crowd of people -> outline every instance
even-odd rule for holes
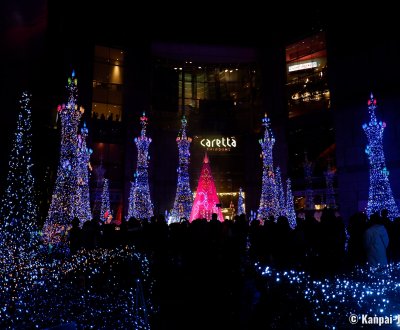
[[[78,218],[73,219],[68,234],[70,248],[73,253],[81,248],[92,249],[99,247],[111,248],[120,245],[132,244],[140,251],[153,255],[160,250],[174,258],[183,258],[189,253],[198,251],[201,255],[226,253],[245,257],[251,260],[281,268],[289,268],[293,267],[314,270],[342,271],[345,265],[353,266],[368,263],[374,266],[400,261],[400,219],[389,220],[387,210],[372,214],[369,219],[365,213],[359,212],[350,217],[347,226],[333,209],[324,209],[319,220],[314,217],[314,212],[305,212],[303,217],[298,217],[296,227],[292,230],[286,217],[281,215],[276,220],[272,216],[268,219],[248,221],[244,214],[235,216],[233,220],[219,221],[215,213],[210,221],[204,219],[197,219],[191,222],[184,218],[168,225],[164,215],[153,216],[149,219],[137,219],[133,217],[117,225],[112,221],[87,221],[81,226]]]
[[[74,220],[72,226],[68,233],[70,248],[73,254],[81,248],[94,249],[98,247],[111,248],[121,245],[134,245],[137,250],[146,254],[150,262],[152,274],[155,280],[153,302],[161,308],[154,321],[155,327],[159,329],[205,327],[211,319],[224,327],[229,326],[234,329],[246,329],[254,318],[254,307],[257,300],[256,276],[253,268],[255,261],[278,269],[299,269],[307,271],[314,276],[322,278],[348,271],[359,265],[370,265],[375,266],[400,261],[400,219],[390,221],[387,217],[387,210],[373,214],[369,218],[363,213],[355,213],[347,223],[333,210],[324,209],[319,220],[315,219],[312,212],[306,212],[304,218],[297,218],[297,225],[293,230],[289,225],[288,219],[284,217],[248,221],[244,214],[236,216],[233,220],[219,221],[215,213],[211,220],[199,219],[190,222],[184,218],[179,222],[168,224],[163,215],[155,216],[148,220],[132,218],[117,225],[113,223],[100,223],[94,220],[85,222],[80,229],[78,218]],[[206,307],[207,311],[200,319],[198,311]]]

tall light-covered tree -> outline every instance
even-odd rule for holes
[[[78,186],[77,197],[77,209],[76,215],[81,222],[84,222],[92,219],[92,214],[90,206],[89,178],[90,161],[90,157],[92,150],[87,147],[86,141],[88,134],[88,130],[85,122],[81,129],[81,133],[78,137],[78,155],[77,182]]]
[[[67,87],[68,99],[67,103],[58,106],[58,115],[61,120],[61,140],[59,162],[56,180],[49,210],[43,229],[44,238],[47,243],[58,243],[63,238],[63,234],[73,218],[79,215],[77,209],[79,207],[78,186],[78,170],[79,166],[78,155],[78,127],[81,116],[84,111],[82,107],[78,107],[77,102],[77,80],[73,71],[71,76],[68,80]]]
[[[335,197],[334,184],[335,172],[332,168],[330,164],[328,164],[328,169],[324,172],[326,184],[326,199],[325,203],[327,208],[336,209],[336,201]]]
[[[134,204],[134,195],[136,183],[136,173],[135,171],[134,177],[134,181],[129,182],[131,183],[129,195],[128,200],[128,212],[126,218],[126,220],[128,220],[132,217],[134,217],[134,208],[133,210]]]
[[[263,166],[262,181],[260,202],[258,212],[258,218],[263,219],[267,218],[271,216],[275,216],[277,203],[275,181],[273,163],[273,148],[275,141],[273,133],[270,126],[270,120],[266,113],[262,120],[262,124],[265,128],[264,134],[264,138],[259,140],[262,149],[261,158],[262,156]]]
[[[276,199],[276,205],[275,214],[276,218],[280,216],[286,216],[286,210],[285,195],[283,186],[282,181],[280,167],[278,166],[275,170],[275,179]]]
[[[35,199],[35,184],[32,172],[33,163],[32,160],[32,139],[30,94],[24,91],[19,102],[20,108],[18,115],[17,123],[11,150],[5,190],[1,203],[0,222],[0,235],[13,239],[27,238],[29,234],[37,230],[37,205]]]
[[[107,220],[108,216],[111,215],[110,201],[109,186],[109,180],[105,178],[104,178],[102,194],[101,203],[100,219],[103,221]]]
[[[369,123],[364,123],[362,127],[368,139],[368,144],[365,151],[368,156],[370,166],[369,173],[369,193],[367,207],[366,211],[368,216],[376,212],[380,213],[382,209],[388,209],[388,217],[392,220],[395,218],[400,216],[399,211],[394,199],[390,185],[389,178],[389,172],[386,166],[383,148],[383,133],[387,123],[377,120],[375,112],[376,108],[376,100],[371,93],[370,99],[368,101],[368,106],[370,118]]]
[[[98,219],[102,218],[101,217],[100,210],[101,212],[101,202],[102,204],[101,196],[101,192],[103,187],[105,174],[106,171],[103,165],[103,160],[101,155],[100,162],[101,163],[95,166],[94,166],[93,170],[95,177],[96,189],[95,187],[94,194],[94,199],[92,211],[93,215],[93,218]]]
[[[135,138],[135,142],[137,149],[137,165],[135,175],[135,180],[131,188],[131,193],[129,199],[128,218],[133,217],[140,219],[149,219],[153,214],[153,207],[150,194],[148,175],[148,162],[149,158],[148,154],[149,146],[152,141],[152,138],[146,136],[146,130],[148,118],[146,116],[144,112],[140,119],[142,128],[140,137]]]
[[[294,198],[292,191],[290,178],[289,177],[286,181],[286,216],[289,222],[290,227],[293,229],[295,228],[297,224],[296,220],[296,216]]]
[[[239,188],[238,199],[237,214],[239,215],[244,214],[246,213],[245,208],[245,202],[244,193],[242,189],[243,188]]]
[[[180,123],[182,123],[180,131],[176,140],[178,145],[179,157],[179,162],[177,172],[178,173],[176,194],[173,208],[171,216],[171,222],[178,222],[182,217],[189,219],[192,207],[193,201],[193,196],[190,188],[189,173],[188,168],[190,161],[190,150],[189,150],[192,139],[188,137],[186,133],[187,121],[184,115]]]
[[[306,187],[305,192],[305,209],[308,210],[312,210],[315,208],[314,203],[314,195],[312,178],[313,168],[313,162],[308,160],[307,153],[305,153],[305,160],[303,164],[304,170],[305,183]]]

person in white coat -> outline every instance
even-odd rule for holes
[[[368,264],[372,266],[384,265],[388,265],[387,254],[387,249],[389,241],[388,233],[380,218],[379,214],[375,213],[370,216],[370,224],[369,228],[365,232],[363,238],[367,259]]]

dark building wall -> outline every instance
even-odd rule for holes
[[[123,216],[127,215],[128,207],[128,202],[130,187],[136,170],[137,150],[134,140],[135,137],[140,136],[141,128],[140,121],[140,117],[144,111],[149,118],[147,136],[150,136],[153,140],[149,148],[150,161],[149,166],[149,171],[150,195],[153,196],[153,173],[156,168],[152,159],[154,154],[154,138],[151,133],[154,129],[150,108],[150,81],[151,63],[150,42],[133,42],[126,47],[124,87],[124,92],[123,120],[125,127],[126,136],[125,163],[125,167],[121,170],[125,172],[124,179],[124,205]]]
[[[211,132],[219,132],[225,135],[234,135],[238,136],[242,154],[229,160],[230,154],[218,155],[210,154],[210,158],[214,179],[226,181],[225,185],[232,181],[231,187],[232,191],[237,191],[241,185],[246,194],[246,207],[248,211],[258,209],[261,191],[262,161],[260,157],[261,149],[258,140],[263,137],[264,129],[261,125],[261,119],[266,111],[271,119],[271,123],[276,139],[274,150],[274,161],[276,166],[280,166],[283,174],[283,179],[287,179],[287,150],[286,131],[287,117],[284,88],[285,84],[285,49],[283,44],[269,44],[259,52],[257,60],[261,63],[260,67],[262,79],[262,83],[255,92],[261,94],[262,106],[257,105],[245,113],[238,114],[236,118],[232,115],[216,112],[216,115],[207,117],[205,110],[197,115],[192,114],[188,116],[188,132],[189,136],[204,134],[209,126],[218,125],[217,130],[211,128]],[[133,139],[140,134],[140,126],[139,117],[144,110],[149,119],[147,133],[152,139],[149,149],[149,183],[155,214],[162,213],[172,208],[176,190],[178,155],[176,137],[179,130],[181,113],[177,108],[175,113],[162,110],[162,105],[158,105],[157,110],[152,107],[153,103],[151,91],[154,86],[151,73],[152,67],[152,56],[149,42],[128,47],[126,54],[126,71],[124,91],[124,122],[126,126],[125,178],[124,197],[124,214],[127,214],[130,183],[136,168],[137,150]],[[193,142],[191,148],[192,155],[189,169],[191,180],[191,190],[196,190],[199,173],[204,153],[195,149]],[[229,171],[238,168],[237,164],[228,164],[239,160],[244,162],[241,177],[233,178]],[[202,127],[201,123],[203,119],[208,120],[206,127]],[[213,61],[211,56],[207,61]],[[220,108],[229,111],[226,107]]]
[[[124,172],[124,216],[126,212],[130,185],[136,165],[137,151],[133,139],[140,134],[139,116],[145,110],[149,117],[148,135],[154,139],[149,149],[150,161],[149,171],[151,194],[158,213],[172,206],[176,185],[177,150],[174,131],[165,128],[151,107],[151,43],[139,28],[139,20],[133,20],[131,11],[121,12],[108,6],[101,15],[92,8],[85,10],[74,8],[68,1],[61,6],[48,2],[48,26],[29,42],[18,42],[26,51],[7,44],[2,57],[6,75],[2,92],[5,109],[11,109],[5,120],[7,124],[1,135],[4,147],[15,120],[17,90],[27,84],[34,87],[34,116],[45,124],[52,108],[65,100],[64,94],[66,78],[74,66],[80,81],[80,102],[89,112],[91,105],[91,78],[93,46],[97,43],[123,48],[127,50],[123,123],[126,133],[125,167],[120,170]],[[396,26],[385,29],[381,27],[383,10],[367,9],[356,15],[340,8],[333,16],[327,36],[330,87],[335,121],[339,191],[341,212],[346,217],[358,209],[359,202],[366,201],[368,196],[368,160],[364,151],[367,141],[361,126],[368,118],[367,100],[370,92],[374,93],[378,100],[377,117],[387,122],[384,137],[384,149],[395,199],[400,195],[400,181],[395,179],[400,175],[400,92],[399,67],[400,49]],[[274,23],[266,26],[265,20],[251,18],[252,24],[239,25],[248,32],[245,38],[237,39],[239,34],[227,29],[220,29],[221,34],[205,30],[202,24],[196,36],[184,37],[178,32],[175,37],[168,25],[156,36],[163,40],[179,39],[183,42],[213,42],[217,44],[245,44],[260,50],[259,57],[262,73],[263,112],[250,114],[247,120],[251,121],[248,132],[243,138],[248,152],[245,157],[245,185],[247,210],[257,210],[259,201],[261,184],[262,165],[258,140],[263,134],[261,119],[265,111],[269,114],[276,139],[274,150],[274,164],[282,167],[283,178],[287,177],[287,152],[286,133],[287,117],[284,92],[285,74],[284,34]],[[299,34],[312,32],[306,25],[312,18],[308,7],[299,14],[297,7],[288,17],[286,10],[278,17],[283,17],[289,34]],[[40,143],[46,140],[47,133],[40,132],[44,136],[34,147],[42,149],[43,164],[53,156]],[[5,174],[6,157],[3,158],[1,171]],[[362,25],[353,20],[356,16],[364,21]],[[5,9],[5,19],[9,19],[11,11]],[[51,149],[58,153],[58,145],[54,144]],[[115,24],[107,23],[113,16]],[[134,25],[136,34],[130,33]],[[379,22],[375,20],[377,16],[381,18]],[[192,162],[191,166],[201,166]],[[179,115],[176,119],[179,128]]]
[[[358,210],[363,210],[368,199],[369,179],[369,165],[367,156],[364,151],[367,144],[367,138],[362,128],[362,124],[369,121],[367,102],[372,91],[377,101],[376,115],[378,119],[386,122],[387,126],[384,132],[383,141],[387,168],[390,172],[389,178],[395,199],[399,202],[400,192],[400,182],[397,178],[400,174],[400,104],[399,81],[400,67],[396,64],[400,55],[400,45],[398,40],[385,32],[381,35],[375,33],[369,34],[371,28],[364,31],[360,30],[350,31],[346,36],[335,33],[328,34],[328,50],[329,72],[333,110],[335,119],[336,141],[336,151],[340,210],[345,219]]]
[[[248,191],[246,203],[247,210],[258,210],[261,195],[262,171],[261,147],[258,141],[264,134],[264,128],[261,124],[261,120],[265,112],[271,120],[271,127],[276,140],[273,151],[274,163],[275,167],[280,166],[282,175],[282,182],[285,184],[287,178],[287,162],[288,158],[287,139],[287,125],[288,117],[285,96],[286,68],[285,55],[285,46],[283,41],[271,40],[266,41],[260,49],[259,56],[261,71],[262,82],[261,86],[262,102],[262,112],[257,115],[257,120],[254,124],[253,134],[249,137],[248,146],[251,151],[247,153],[246,180]]]
[[[151,179],[153,186],[153,192],[152,196],[153,200],[155,214],[163,214],[167,210],[171,210],[173,206],[176,191],[177,179],[178,151],[176,141],[177,133],[165,130],[160,126],[153,130],[153,139],[154,145],[153,145],[151,162],[154,170]]]

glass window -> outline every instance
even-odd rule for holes
[[[121,121],[122,110],[122,106],[120,105],[116,105],[104,103],[92,103],[92,118],[97,119],[104,120],[117,121]]]
[[[122,92],[124,69],[123,65],[124,61],[124,54],[123,50],[100,46],[95,46],[95,58],[93,74],[92,118],[105,119],[120,121],[122,114],[122,105],[123,101]]]
[[[287,97],[289,117],[293,117],[316,111],[326,110],[330,108],[330,96],[327,78],[327,62],[325,36],[324,31],[290,45],[286,49],[287,88]]]

